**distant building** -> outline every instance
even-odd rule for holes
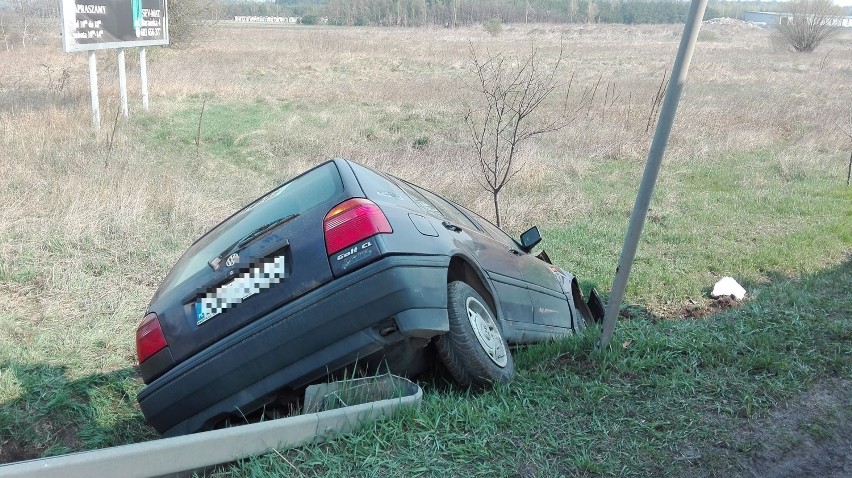
[[[770,26],[785,24],[792,19],[793,15],[788,13],[768,12],[757,12],[751,11],[745,13],[743,19],[746,21],[761,25]],[[831,19],[833,24],[846,28],[852,28],[852,16],[846,16],[842,17],[838,16]]]
[[[238,22],[261,23],[275,23],[296,24],[301,23],[301,17],[289,17],[267,16],[235,16],[234,21]]]
[[[771,26],[780,24],[780,13],[770,12],[756,12],[750,11],[744,13],[744,20],[750,22],[762,25]]]

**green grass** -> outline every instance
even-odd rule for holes
[[[648,214],[629,285],[627,299],[664,312],[674,312],[690,300],[702,300],[719,278],[728,274],[750,287],[784,275],[815,272],[842,259],[852,247],[852,191],[827,172],[818,170],[790,178],[779,172],[772,152],[755,152],[705,162],[665,164]],[[609,289],[638,185],[641,164],[614,161],[597,166],[578,187],[592,197],[594,206],[588,216],[565,227],[545,228],[545,249],[588,284]]]
[[[737,431],[744,423],[793,398],[824,377],[849,377],[852,370],[852,294],[852,262],[847,262],[795,281],[798,293],[791,294],[788,282],[761,286],[759,298],[731,311],[700,321],[659,321],[635,320],[619,324],[611,351],[592,352],[596,333],[515,351],[518,376],[513,383],[476,395],[445,387],[438,376],[422,384],[426,390],[422,409],[364,426],[360,431],[322,444],[289,451],[285,460],[277,455],[259,457],[222,470],[224,476],[275,476],[291,473],[294,465],[304,476],[558,476],[595,475],[646,476],[690,475],[690,466],[701,466],[706,474],[740,472],[713,448],[748,448],[756,444],[738,442]],[[817,438],[826,434],[824,422],[814,422],[808,431]]]
[[[299,155],[323,149],[318,143],[339,140],[328,133],[338,128],[338,123],[355,121],[358,125],[353,137],[345,138],[346,142],[365,141],[369,143],[425,149],[430,143],[454,141],[455,136],[446,132],[452,130],[447,119],[436,113],[420,111],[414,104],[389,105],[374,103],[362,103],[353,108],[342,108],[336,104],[309,104],[286,100],[258,98],[248,103],[237,103],[209,96],[188,98],[176,104],[173,111],[162,114],[145,116],[132,120],[131,127],[151,148],[177,150],[187,159],[201,155],[229,163],[238,168],[274,176],[277,161],[271,159]],[[356,116],[378,118],[368,126],[352,118]]]
[[[194,154],[196,150],[196,140],[199,141],[198,149],[210,155],[249,169],[258,169],[257,151],[251,146],[253,137],[266,134],[267,128],[271,127],[280,116],[285,115],[297,108],[293,103],[284,101],[271,103],[261,99],[247,104],[233,105],[227,104],[212,98],[191,98],[180,105],[177,111],[164,117],[148,117],[141,119],[143,129],[151,128],[147,135],[153,139],[155,145],[179,145],[185,154]]]
[[[28,453],[16,458],[22,459],[38,452],[46,456],[137,442],[158,436],[140,420],[135,397],[139,387],[135,369],[124,369],[77,378],[70,377],[66,366],[24,365],[12,362],[0,363],[0,382],[8,393],[0,406],[0,428],[4,441],[11,440],[18,446],[29,448]]]

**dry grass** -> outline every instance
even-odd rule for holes
[[[186,51],[149,50],[151,113],[140,112],[137,57],[129,55],[130,120],[114,123],[118,97],[114,54],[98,53],[103,125],[99,135],[91,131],[86,54],[61,53],[59,39],[45,34],[35,46],[0,53],[0,277],[0,366],[9,361],[66,366],[69,378],[132,366],[134,329],[155,286],[189,242],[244,203],[283,180],[331,156],[348,157],[424,185],[490,216],[490,198],[477,186],[461,113],[469,47],[521,57],[534,45],[554,57],[563,38],[568,51],[565,80],[573,73],[577,121],[560,133],[542,137],[521,151],[526,164],[504,197],[509,229],[517,231],[533,222],[552,227],[585,218],[626,191],[591,191],[598,175],[634,178],[640,173],[650,136],[646,129],[652,99],[674,56],[681,29],[675,26],[510,26],[497,38],[480,29],[252,28],[223,25],[211,31],[211,38]],[[767,150],[781,176],[790,179],[815,172],[845,180],[845,160],[852,145],[833,125],[849,115],[852,74],[852,44],[849,33],[827,44],[815,55],[798,55],[773,48],[767,31],[735,25],[707,25],[716,34],[699,43],[666,160],[668,164],[711,164]],[[661,185],[669,191],[655,207],[664,214],[678,208],[679,175],[664,170]],[[0,402],[16,398],[15,377],[1,372]],[[742,179],[741,188],[766,188],[775,183],[758,174]],[[198,156],[193,142],[202,98],[207,102]],[[825,259],[838,260],[834,250]]]
[[[117,106],[113,54],[99,53],[103,127],[99,136],[90,131],[86,55],[61,53],[57,38],[42,37],[42,46],[0,53],[4,67],[0,72],[2,217],[2,260],[5,270],[17,269],[24,251],[42,254],[33,272],[51,287],[72,282],[73,269],[57,266],[84,260],[74,254],[107,255],[123,272],[142,277],[135,282],[152,284],[187,241],[262,190],[330,156],[346,156],[414,180],[428,177],[428,185],[488,215],[488,198],[473,183],[474,177],[458,104],[469,92],[465,88],[468,48],[522,57],[532,45],[555,55],[563,38],[569,55],[564,75],[576,74],[573,91],[578,119],[566,130],[529,145],[523,153],[526,164],[505,200],[511,216],[554,224],[589,214],[588,200],[577,186],[597,164],[615,158],[643,160],[649,139],[646,129],[652,99],[677,47],[678,26],[512,26],[496,39],[480,29],[445,30],[219,27],[212,38],[187,51],[152,50],[149,64],[153,123],[176,113],[198,111],[201,97],[226,106],[258,102],[269,106],[288,101],[297,107],[264,119],[236,140],[261,165],[250,172],[204,153],[197,159],[165,141],[139,140],[146,132],[134,123],[119,122],[111,151],[107,151]],[[850,102],[848,85],[852,79],[852,46],[846,37],[825,46],[819,55],[798,55],[773,48],[767,31],[736,25],[706,25],[715,34],[698,45],[666,161],[707,161],[751,151],[774,150],[782,174],[793,175],[812,169],[840,171],[845,139],[833,125],[843,119]],[[132,54],[129,75],[133,117],[138,117],[138,73]],[[131,264],[123,256],[128,251],[147,251]],[[170,250],[166,258],[150,253],[151,247]],[[593,100],[580,102],[581,95],[597,88]],[[412,146],[421,137],[426,139],[425,147]],[[517,220],[508,224],[513,230],[524,226]],[[46,263],[53,272],[44,280]]]
[[[515,231],[529,222],[560,223],[589,214],[589,202],[578,186],[595,164],[615,158],[643,159],[650,137],[646,130],[652,99],[673,57],[679,36],[679,26],[606,26],[512,26],[496,39],[480,29],[456,30],[219,27],[196,48],[181,51],[151,50],[149,69],[153,123],[178,112],[199,111],[200,98],[226,105],[290,102],[298,107],[264,120],[235,140],[262,165],[255,174],[204,153],[197,159],[168,143],[137,139],[146,132],[133,123],[119,122],[111,151],[107,151],[117,107],[114,57],[109,51],[98,54],[103,124],[100,136],[91,133],[85,54],[64,54],[56,38],[42,36],[41,46],[0,53],[4,67],[0,72],[2,211],[0,258],[5,271],[21,270],[22,256],[37,254],[30,265],[41,293],[87,282],[76,277],[84,268],[67,267],[94,258],[109,262],[108,270],[150,287],[187,242],[236,207],[281,180],[331,156],[346,156],[423,183],[489,215],[488,197],[474,184],[475,177],[460,116],[469,48],[521,57],[533,46],[554,56],[563,38],[569,55],[563,75],[575,74],[573,93],[578,118],[568,129],[530,144],[523,153],[526,164],[508,194],[507,209]],[[852,45],[841,37],[817,55],[798,55],[773,48],[767,31],[736,25],[706,25],[715,34],[698,45],[666,161],[710,161],[748,151],[775,150],[782,173],[790,176],[814,168],[840,171],[839,155],[849,146],[833,125],[842,120],[850,101],[848,85],[852,78]],[[129,79],[133,116],[139,117],[137,64],[131,53]],[[412,147],[419,137],[427,138],[425,147]],[[135,297],[140,307],[148,288]]]

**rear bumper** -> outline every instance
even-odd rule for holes
[[[250,410],[260,400],[283,387],[297,387],[321,378],[330,372],[355,362],[360,357],[367,357],[409,337],[426,338],[448,331],[446,284],[449,256],[393,256],[387,257],[332,282],[262,317],[183,362],[145,387],[137,397],[147,421],[161,434],[172,436],[199,431],[224,415]],[[395,332],[387,333],[388,326],[394,326]]]

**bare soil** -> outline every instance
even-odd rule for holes
[[[825,379],[795,399],[769,413],[766,417],[752,422],[732,437],[732,442],[725,447],[705,451],[707,468],[700,465],[690,471],[690,476],[714,476],[725,475],[757,478],[816,477],[835,478],[852,477],[852,379]]]
[[[661,320],[675,319],[679,318],[688,319],[701,319],[732,308],[738,307],[745,302],[738,300],[731,296],[723,296],[718,298],[712,299],[705,301],[691,301],[684,306],[668,309],[662,307],[659,313],[637,306],[624,308],[619,311],[619,318],[626,320],[648,320],[655,324]]]
[[[41,456],[40,452],[24,445],[13,439],[11,439],[0,442],[0,464],[9,463],[28,460],[38,458]]]
[[[760,451],[752,455],[748,468],[749,474],[756,477],[852,477],[852,381],[837,379],[820,383],[802,396],[797,402],[776,410],[767,418],[754,425],[742,435],[744,439],[763,444]]]
[[[712,300],[706,304],[697,304],[685,306],[676,316],[689,319],[698,319],[741,305],[743,301],[739,301],[730,296],[723,296]]]

